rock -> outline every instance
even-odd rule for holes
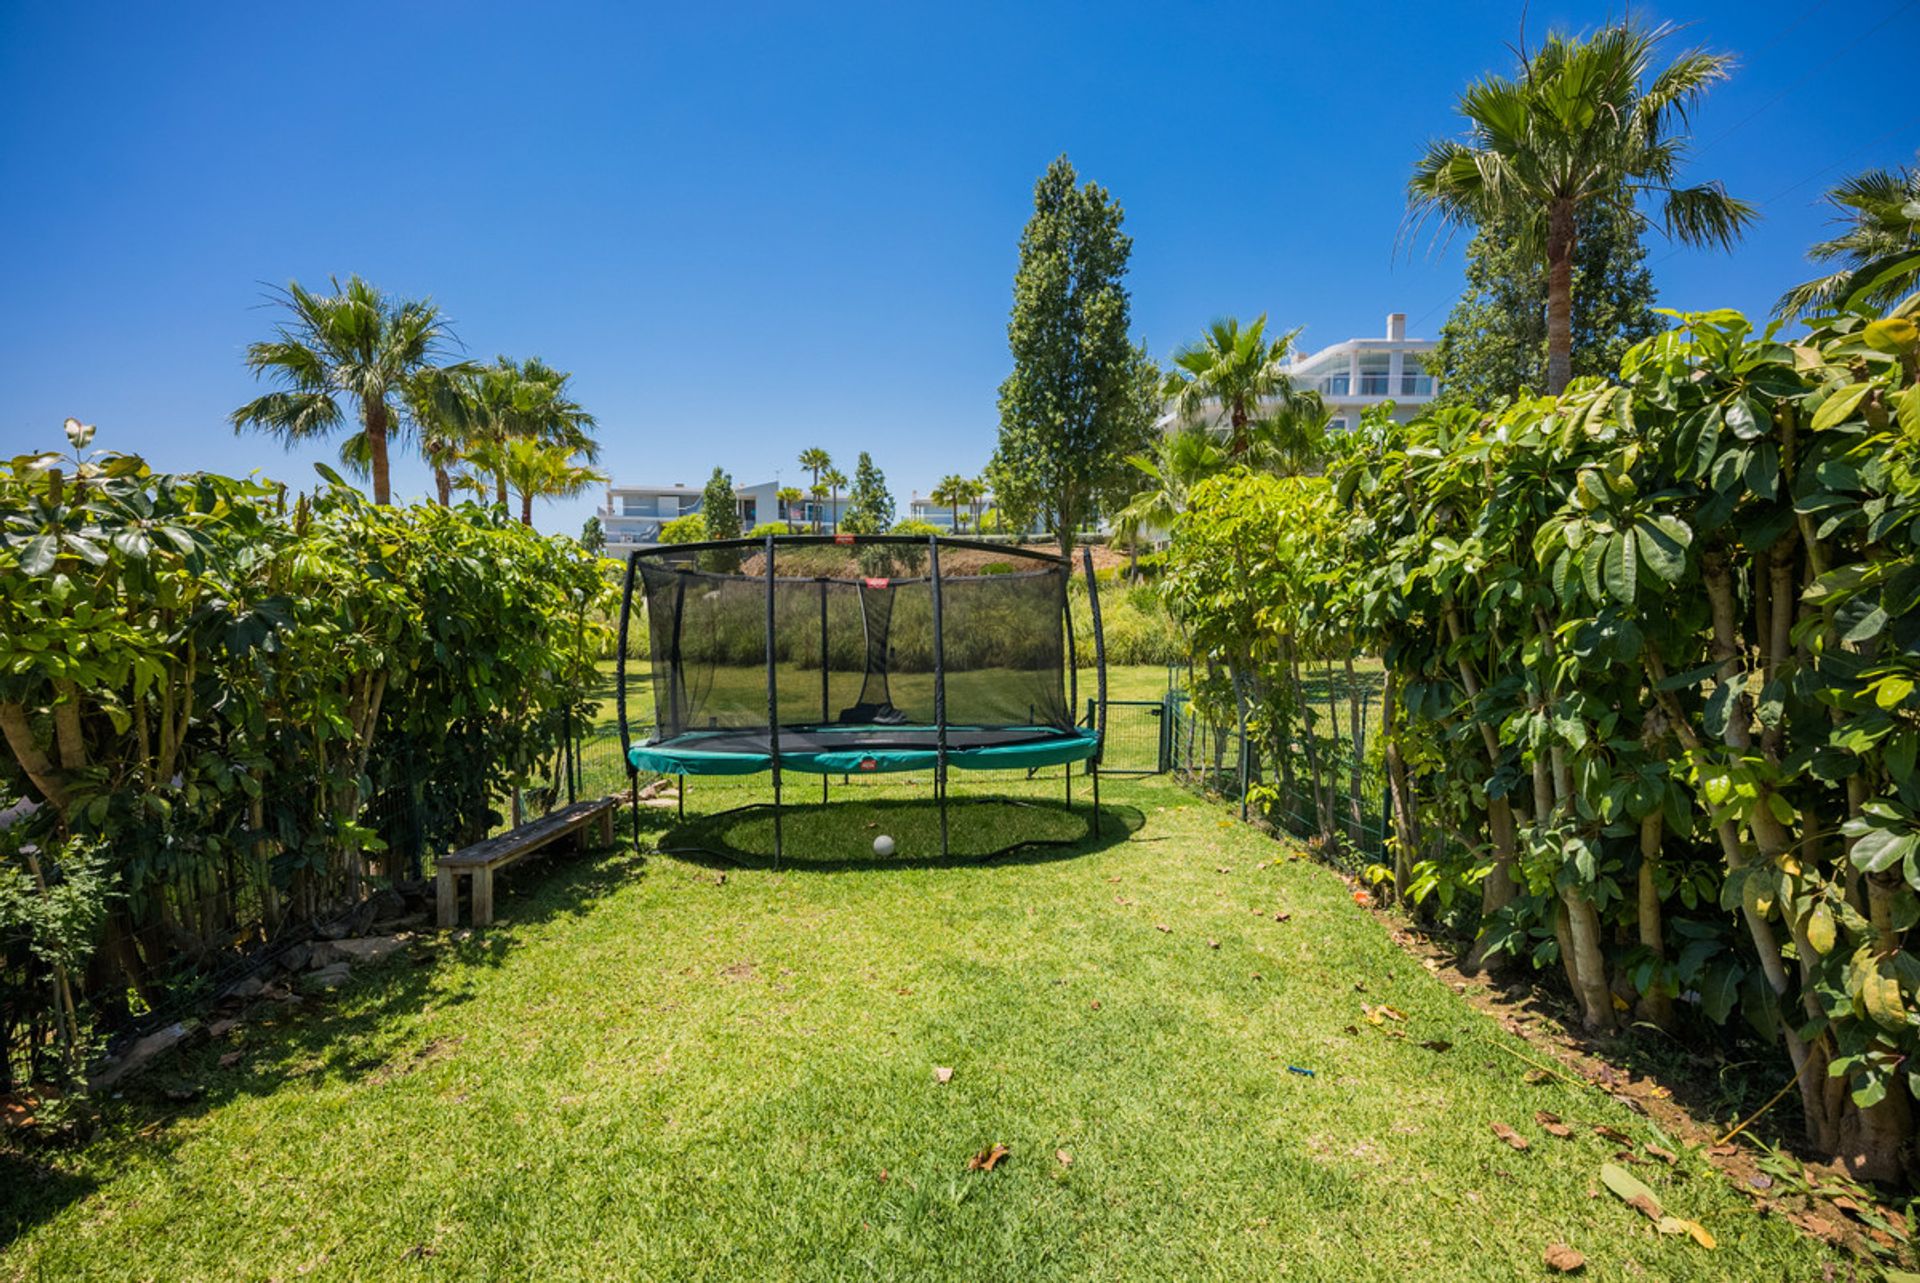
[[[267,990],[267,983],[258,974],[246,976],[224,989],[222,996],[241,999],[250,999],[261,996]]]
[[[316,941],[309,945],[304,969],[311,971],[319,970],[350,959],[341,950],[339,941],[324,940]]]
[[[397,890],[390,887],[376,892],[368,902],[373,908],[372,922],[377,923],[386,922],[404,915],[408,912],[409,906],[403,895]]]
[[[190,1022],[177,1022],[145,1036],[134,1043],[130,1049],[91,1080],[90,1087],[94,1090],[104,1089],[143,1069],[157,1057],[183,1042],[196,1026]]]
[[[221,1019],[213,1022],[208,1026],[208,1036],[210,1040],[217,1041],[222,1039],[239,1026],[239,1021],[234,1019]]]
[[[399,935],[347,939],[335,942],[328,947],[332,952],[350,962],[358,964],[376,963],[405,948],[408,941]]]
[[[379,924],[395,934],[423,931],[429,926],[431,919],[427,912],[414,912]]]
[[[278,955],[278,963],[287,971],[300,971],[306,969],[312,956],[312,946],[307,943],[298,943],[287,948]]]
[[[303,992],[315,993],[336,989],[347,983],[351,973],[351,965],[345,962],[336,962],[309,973],[301,979],[300,986]]]
[[[395,882],[393,889],[407,905],[416,910],[429,910],[433,907],[435,896],[435,889],[432,882],[426,879],[410,879]]]

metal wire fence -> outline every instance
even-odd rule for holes
[[[1211,713],[1184,690],[1170,690],[1164,707],[1166,769],[1187,788],[1237,801],[1243,819],[1260,819],[1304,842],[1320,857],[1353,872],[1387,859],[1388,815],[1385,772],[1372,719],[1367,716],[1368,692],[1358,691],[1339,717],[1309,710],[1303,720],[1309,724],[1278,747],[1251,733],[1239,719]]]

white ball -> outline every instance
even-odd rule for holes
[[[883,857],[892,855],[895,850],[895,842],[890,836],[882,834],[874,838],[873,847],[876,854]]]

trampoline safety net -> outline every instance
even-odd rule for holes
[[[1076,760],[1097,755],[1098,735],[1077,729],[1070,694],[1069,562],[1058,557],[966,541],[867,536],[852,544],[821,536],[651,548],[632,555],[622,656],[637,655],[643,634],[651,673],[655,731],[628,755],[639,769],[742,773],[774,765],[817,770],[892,769],[919,766],[945,742],[947,760],[962,766],[1017,766]]]

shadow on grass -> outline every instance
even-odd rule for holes
[[[484,970],[499,966],[520,943],[522,929],[548,920],[582,916],[647,865],[622,836],[623,845],[578,853],[556,850],[552,856],[518,862],[501,878],[496,925],[470,932],[421,934],[406,950],[377,964],[356,968],[346,988],[289,1000],[220,1001],[195,1014],[203,1026],[230,1019],[235,1029],[218,1041],[199,1033],[111,1093],[91,1100],[98,1113],[79,1131],[90,1140],[47,1142],[34,1149],[0,1147],[0,1249],[98,1189],[97,1178],[70,1170],[79,1162],[91,1170],[114,1170],[127,1158],[164,1161],[183,1137],[179,1125],[245,1097],[267,1097],[290,1086],[331,1081],[396,1081],[453,1048],[432,1039],[422,1044],[406,1023],[429,1009],[470,1003]],[[237,1052],[236,1062],[222,1066],[221,1059]]]
[[[1099,807],[1097,835],[1092,808],[1083,802],[1072,807],[1028,799],[966,797],[949,801],[947,853],[941,853],[939,808],[928,799],[839,800],[782,807],[779,868],[792,871],[839,872],[954,868],[982,864],[1035,864],[1076,858],[1125,843],[1144,826],[1144,815],[1136,807],[1108,802]],[[774,868],[774,810],[770,803],[756,803],[713,814],[670,820],[659,838],[660,853],[706,867]],[[880,856],[873,845],[882,836],[893,839],[894,852]]]

